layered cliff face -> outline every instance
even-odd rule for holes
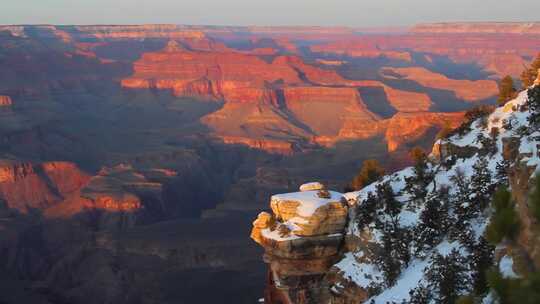
[[[533,218],[529,193],[534,187],[532,178],[537,174],[540,163],[538,132],[532,116],[539,115],[531,104],[537,104],[540,100],[532,101],[527,97],[538,98],[539,87],[532,87],[502,107],[467,122],[455,131],[437,142],[430,157],[416,159],[416,165],[386,176],[357,192],[330,195],[346,198],[348,211],[339,213],[341,221],[347,221],[344,239],[341,232],[334,231],[341,241],[333,244],[328,237],[316,241],[302,233],[303,225],[317,222],[320,229],[329,226],[322,222],[312,221],[316,216],[306,218],[301,216],[308,206],[320,202],[321,191],[304,192],[272,196],[271,205],[273,214],[261,213],[253,225],[252,238],[263,246],[270,273],[264,303],[403,303],[451,303],[463,295],[472,295],[484,303],[497,303],[496,290],[490,290],[485,280],[485,270],[492,267],[500,272],[503,278],[522,278],[539,269],[537,219]],[[506,238],[496,248],[485,239],[492,241],[493,227],[487,228],[496,207],[489,205],[496,188],[508,185],[512,186],[513,205],[521,223],[519,231],[514,239]],[[301,245],[305,242],[338,254],[340,260],[331,267],[325,265],[309,283],[301,279],[308,273],[295,272],[287,273],[293,263],[310,262],[313,255],[307,255],[301,258],[293,255],[304,253],[305,246],[296,246],[286,253],[294,258],[283,260],[277,253],[294,240]],[[307,184],[300,190],[320,189],[320,184]],[[446,280],[450,274],[457,280]],[[292,277],[297,284],[291,285]]]
[[[464,23],[454,23],[451,22],[447,23],[434,23],[420,24],[413,27],[410,31],[417,33],[457,33],[455,34],[463,33],[505,34],[540,34],[540,23],[536,22],[525,23],[515,22],[486,22],[478,23],[474,22]]]
[[[193,97],[209,100],[221,100],[226,102],[221,109],[202,118],[201,122],[208,126],[216,137],[229,144],[242,144],[274,153],[289,154],[317,145],[329,146],[341,140],[367,139],[385,133],[388,128],[395,125],[383,120],[369,109],[363,98],[363,94],[369,94],[368,89],[382,90],[384,97],[395,111],[406,113],[415,113],[418,118],[433,105],[430,96],[424,93],[396,89],[378,81],[359,81],[347,80],[334,71],[307,64],[298,56],[278,56],[270,61],[264,60],[255,55],[229,50],[198,51],[187,49],[178,42],[172,41],[162,51],[144,54],[134,65],[135,74],[121,81],[125,88],[153,89],[171,89],[176,96]],[[426,129],[442,125],[426,116],[422,121]],[[425,130],[409,128],[409,132],[415,140],[426,134]],[[388,144],[392,151],[407,139]],[[433,122],[430,127],[426,122]]]
[[[474,102],[491,98],[498,93],[498,87],[496,82],[491,80],[481,80],[475,81],[450,79],[443,75],[435,73],[423,68],[385,68],[380,71],[386,78],[393,78],[397,77],[412,80],[427,88],[432,88],[450,91],[454,93],[458,98],[469,102]]]
[[[26,212],[31,209],[44,209],[58,203],[80,189],[88,181],[89,177],[86,173],[82,172],[75,164],[66,162],[48,162],[40,164],[36,164],[21,162],[3,161],[0,170],[0,195],[2,200],[6,203],[8,208],[16,209],[22,212]]]

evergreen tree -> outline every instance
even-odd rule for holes
[[[536,130],[540,129],[540,86],[536,86],[533,88],[529,89],[527,93],[528,95],[528,99],[526,105],[530,112],[530,116],[528,117],[528,121],[532,128]]]
[[[370,191],[367,198],[363,200],[361,204],[359,204],[357,208],[358,227],[361,231],[365,226],[375,221],[377,208],[379,200],[377,196]]]
[[[514,86],[514,81],[512,77],[508,75],[503,78],[502,79],[499,84],[499,96],[497,102],[499,106],[503,105],[507,102],[515,98],[517,92]]]
[[[390,224],[386,224],[382,229],[383,230],[382,239],[382,249],[379,255],[377,255],[377,263],[383,272],[384,274],[387,286],[393,286],[401,273],[402,268],[408,266],[411,257],[409,247],[410,247],[411,235],[409,231],[405,228],[396,227]]]
[[[531,64],[531,66],[526,68],[521,75],[521,79],[523,87],[526,88],[530,87],[534,82],[538,76],[538,71],[540,68],[540,52]]]
[[[437,195],[426,202],[425,207],[420,216],[420,221],[415,230],[416,252],[418,254],[423,251],[429,250],[439,244],[446,232],[449,225],[448,214],[448,188],[445,187],[440,189]]]
[[[365,160],[357,176],[354,177],[350,185],[350,187],[353,191],[357,191],[372,183],[376,181],[385,174],[384,169],[377,160],[369,159],[371,160]]]
[[[479,159],[473,166],[473,174],[470,181],[470,186],[473,205],[472,207],[476,211],[481,211],[485,209],[488,205],[490,201],[492,194],[495,190],[495,186],[492,180],[491,173],[488,168],[488,163],[486,159]]]
[[[501,187],[495,194],[492,201],[492,205],[495,211],[486,230],[486,237],[489,242],[495,245],[501,242],[505,238],[513,239],[518,233],[520,224],[519,219],[512,200],[511,199],[511,194],[505,187]]]
[[[425,285],[421,284],[415,288],[409,291],[410,300],[409,300],[408,304],[428,304],[431,302],[432,298],[432,294],[430,290]]]
[[[428,279],[431,289],[436,291],[435,296],[435,302],[443,304],[451,303],[455,303],[459,296],[467,292],[468,287],[467,285],[468,279],[466,262],[456,249],[453,249],[448,256],[444,256],[437,253],[432,259],[432,264],[426,275]]]
[[[414,175],[405,178],[406,185],[404,190],[409,193],[416,205],[424,201],[428,192],[428,186],[433,180],[434,174],[429,170],[427,161],[428,159],[426,154],[421,148],[417,147],[411,150],[410,155],[414,163],[413,169]]]
[[[484,237],[480,237],[478,243],[473,246],[469,260],[471,264],[470,267],[473,271],[472,277],[474,281],[474,290],[475,294],[482,295],[488,292],[489,288],[486,276],[486,270],[490,268],[493,264],[493,260],[494,246],[490,245],[488,241]]]
[[[398,225],[398,217],[401,211],[402,204],[395,198],[394,192],[389,182],[386,182],[381,184],[377,185],[377,194],[379,201],[383,208],[383,212],[387,215],[392,219],[392,223],[396,226]]]

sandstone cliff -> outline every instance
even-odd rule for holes
[[[481,80],[475,81],[450,79],[443,75],[435,73],[423,68],[384,68],[381,72],[386,78],[400,77],[414,81],[425,87],[451,91],[460,99],[470,102],[473,102],[483,100],[494,97],[498,92],[498,87],[496,82],[491,80]],[[396,76],[389,76],[391,75],[398,75]]]

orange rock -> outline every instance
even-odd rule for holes
[[[12,105],[12,100],[9,96],[1,95],[0,96],[0,107],[8,107]]]
[[[451,79],[441,74],[436,73],[420,67],[413,67],[409,68],[385,68],[381,70],[384,76],[388,78],[394,78],[394,76],[390,76],[388,75],[396,74],[400,76],[414,81],[425,87],[451,91],[455,93],[456,97],[466,101],[472,102],[479,101],[496,96],[498,93],[498,87],[496,82],[491,80],[480,80],[476,81]]]
[[[426,136],[429,131],[435,128],[439,129],[443,127],[447,124],[452,128],[458,127],[463,122],[464,113],[433,113],[424,112],[420,113],[398,113],[387,121],[387,125],[385,135],[387,141],[388,149],[391,152],[396,150],[401,146],[407,143],[412,143],[417,141]]]
[[[21,162],[3,161],[0,167],[0,199],[4,200],[9,208],[17,209],[23,212],[27,212],[29,208],[44,209],[60,202],[66,197],[77,191],[85,185],[89,181],[89,176],[84,173],[74,164],[66,162],[51,162],[40,164],[34,164]]]

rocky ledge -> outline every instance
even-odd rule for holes
[[[275,195],[271,198],[271,204],[272,214],[263,211],[254,222],[251,237],[265,249],[264,260],[269,266],[267,288],[265,292],[265,303],[318,303],[322,299],[330,299],[332,296],[324,278],[332,265],[340,259],[345,229],[347,222],[348,206],[344,196],[340,193],[326,190],[325,186],[320,183],[310,183],[300,186],[300,192]]]

